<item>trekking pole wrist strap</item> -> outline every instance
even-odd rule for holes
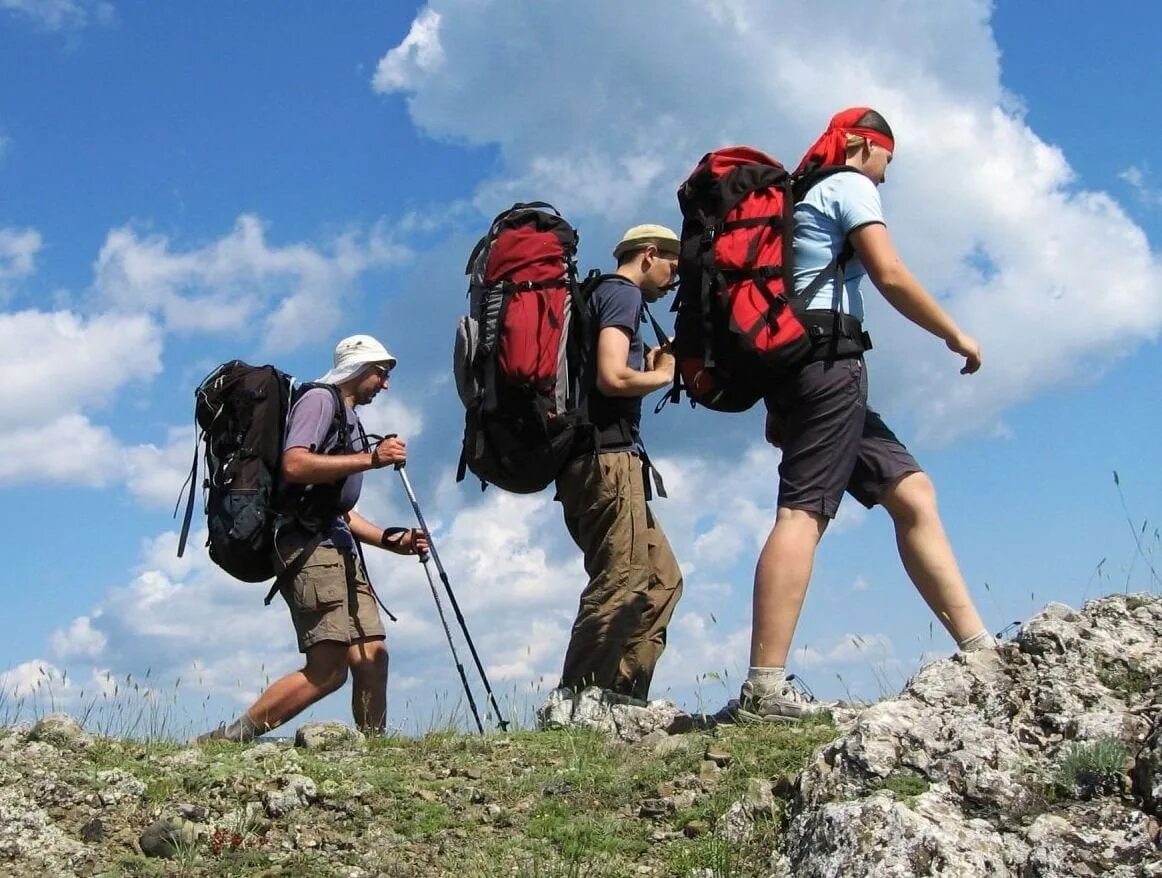
[[[403,536],[409,532],[409,528],[395,527],[384,528],[379,542],[382,547],[387,548],[402,542]]]

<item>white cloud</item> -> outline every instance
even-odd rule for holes
[[[144,444],[122,448],[116,459],[122,464],[114,468],[131,494],[148,505],[163,508],[174,507],[181,487],[189,474],[194,448],[195,433],[192,426],[168,428],[166,441],[164,445]],[[199,483],[201,475],[203,449],[199,445]],[[199,484],[186,489],[199,492]]]
[[[113,14],[113,5],[102,0],[0,0],[0,10],[11,12],[27,19],[48,30],[70,30],[82,28],[95,19],[99,22],[109,21]]]
[[[124,385],[151,378],[160,372],[161,334],[157,326],[145,316],[103,315],[87,319],[69,311],[50,312],[27,310],[0,314],[0,429],[40,427],[67,412],[103,407]]]
[[[24,482],[56,482],[94,487],[109,484],[120,472],[121,447],[108,427],[94,425],[83,415],[74,413],[28,427],[10,429],[0,434],[0,485]]]
[[[50,645],[55,656],[64,661],[74,658],[94,658],[101,654],[107,645],[107,640],[104,634],[92,627],[90,616],[81,616],[74,619],[67,629],[55,631],[50,638]]]
[[[1130,166],[1118,176],[1130,186],[1138,200],[1143,204],[1153,207],[1162,206],[1162,188],[1153,184],[1153,178],[1148,166]]]
[[[43,690],[63,690],[67,685],[64,671],[43,660],[35,659],[23,663],[0,674],[0,694],[3,698],[19,700],[30,698]]]
[[[430,74],[438,71],[444,60],[444,53],[440,41],[440,15],[430,8],[422,11],[414,21],[407,35],[400,45],[389,51],[379,62],[373,80],[373,86],[377,91],[385,93],[407,89],[419,75]]]
[[[0,302],[4,299],[7,293],[21,280],[31,275],[35,270],[36,256],[43,246],[41,235],[34,229],[24,229],[0,228]],[[2,160],[6,148],[7,140],[0,133],[0,160]]]
[[[811,669],[825,666],[855,664],[882,664],[894,660],[895,656],[894,646],[890,638],[881,633],[846,633],[829,644],[819,648],[806,644],[794,648],[789,659],[800,667]]]
[[[104,303],[119,310],[138,311],[143,309],[159,315],[168,330],[236,333],[259,327],[267,351],[285,352],[331,331],[342,311],[341,302],[349,295],[358,276],[369,269],[403,261],[411,254],[407,248],[394,242],[387,227],[379,223],[365,233],[345,233],[331,242],[328,252],[306,243],[279,246],[268,243],[264,224],[258,217],[242,214],[229,234],[203,247],[180,251],[164,235],[141,236],[129,226],[110,231],[95,263],[95,289]]]
[[[377,89],[405,91],[413,122],[428,135],[499,147],[499,172],[476,190],[476,206],[489,215],[510,200],[549,197],[580,225],[599,258],[624,224],[651,219],[677,223],[673,191],[701,154],[726,142],[754,142],[793,164],[836,109],[854,104],[872,104],[884,112],[897,132],[897,158],[884,193],[889,225],[906,260],[965,329],[982,341],[986,365],[976,376],[958,376],[958,362],[942,345],[896,315],[872,291],[869,326],[878,344],[871,357],[873,402],[891,412],[916,412],[920,440],[943,441],[972,430],[997,431],[1003,411],[1052,387],[1080,382],[1157,334],[1162,324],[1162,268],[1145,235],[1108,194],[1081,190],[1065,155],[1030,128],[1016,99],[1001,86],[999,54],[990,26],[991,4],[982,0],[881,4],[735,2],[713,6],[690,2],[504,4],[490,0],[432,0],[419,14],[409,38],[383,56],[390,75]],[[664,20],[668,46],[697,45],[701,57],[714,59],[712,76],[681,52],[642,53],[638,34]],[[415,63],[419,44],[440,47],[440,63]],[[520,52],[512,51],[512,35],[520,33]],[[821,68],[819,57],[844,59]]]

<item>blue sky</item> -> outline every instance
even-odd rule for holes
[[[643,220],[679,225],[673,190],[704,151],[729,141],[753,143],[793,163],[836,108],[865,102],[880,107],[898,132],[898,152],[882,197],[902,255],[985,350],[981,375],[964,378],[944,348],[876,301],[870,307],[872,399],[935,478],[948,530],[980,609],[994,630],[1056,599],[1074,604],[1108,590],[1159,588],[1136,553],[1112,471],[1149,551],[1162,488],[1157,458],[1162,215],[1162,126],[1148,101],[1162,92],[1162,68],[1151,62],[1162,10],[1126,2],[1046,16],[1026,4],[981,2],[846,4],[745,2],[538,3],[280,4],[277,17],[254,5],[0,0],[0,514],[8,560],[0,577],[9,621],[0,651],[1,689],[18,694],[47,677],[63,702],[90,696],[104,673],[183,680],[179,712],[192,723],[236,713],[263,680],[296,665],[285,610],[261,606],[262,588],[229,582],[198,555],[177,563],[170,512],[192,450],[192,387],[216,362],[234,357],[274,361],[305,379],[325,372],[336,339],[362,330],[380,336],[402,361],[389,396],[367,419],[411,438],[409,470],[495,687],[528,702],[554,682],[583,574],[550,496],[515,498],[452,483],[462,417],[449,375],[452,324],[463,305],[463,260],[491,215],[516,200],[552,199],[579,225],[585,266],[602,265],[622,229]],[[684,408],[647,416],[644,431],[674,496],[655,506],[687,574],[687,587],[654,690],[689,705],[732,694],[699,675],[745,670],[752,563],[774,512],[777,455],[761,445],[761,414],[727,416]],[[886,516],[847,504],[823,544],[791,664],[820,694],[874,697],[904,681],[926,655],[952,649],[901,572]],[[393,657],[391,723],[416,729],[458,688],[419,565],[377,555],[371,572],[402,621],[388,628]],[[361,510],[382,523],[409,523],[410,509],[394,476],[369,477]],[[310,716],[343,717],[346,703],[336,695]]]

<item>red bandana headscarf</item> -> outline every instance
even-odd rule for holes
[[[800,173],[814,162],[819,168],[844,164],[846,160],[846,139],[848,135],[861,136],[889,151],[894,151],[894,140],[881,132],[858,125],[859,120],[871,109],[866,107],[853,107],[840,112],[833,116],[826,130],[803,157],[795,173]]]

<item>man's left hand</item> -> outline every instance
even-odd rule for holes
[[[427,536],[424,531],[418,528],[413,528],[391,538],[384,544],[384,548],[397,554],[406,555],[426,554],[430,548]]]

